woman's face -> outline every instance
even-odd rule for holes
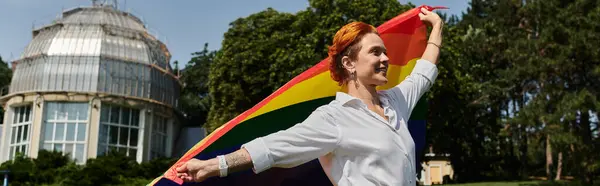
[[[388,67],[388,63],[389,59],[387,55],[383,40],[376,34],[370,33],[365,35],[359,43],[360,49],[357,55],[355,60],[352,60],[348,57],[344,57],[343,61],[346,68],[348,70],[351,72],[355,71],[357,80],[364,86],[379,86],[384,85],[388,82],[386,75]]]

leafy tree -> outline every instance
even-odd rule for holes
[[[224,37],[221,51],[216,55],[216,60],[210,70],[209,81],[210,94],[213,99],[209,113],[208,128],[210,132],[250,107],[271,93],[275,88],[275,82],[280,80],[276,77],[282,74],[289,75],[293,70],[287,66],[294,62],[289,59],[295,56],[287,50],[296,42],[292,41],[300,38],[288,27],[294,24],[295,18],[292,14],[280,13],[272,9],[270,9],[251,15],[247,18],[241,18],[231,23],[231,27]]]
[[[539,132],[547,137],[548,167],[553,164],[557,168],[552,170],[547,167],[546,174],[551,179],[555,174],[559,180],[563,167],[572,167],[570,175],[580,175],[583,180],[590,184],[600,173],[599,143],[597,133],[597,124],[592,123],[590,115],[597,115],[599,103],[597,97],[599,89],[599,74],[595,72],[600,66],[599,51],[590,49],[599,47],[600,37],[596,33],[600,25],[595,19],[600,18],[600,8],[597,1],[587,0],[568,1],[554,0],[545,2],[535,1],[530,1],[521,13],[528,16],[524,19],[525,26],[530,32],[530,36],[536,40],[535,47],[530,47],[529,58],[541,62],[537,79],[539,92],[533,99],[541,102],[535,106],[527,107],[527,111],[538,115],[537,122],[543,128]],[[551,160],[556,159],[560,160],[555,165]],[[568,159],[561,163],[563,157]]]
[[[599,17],[597,1],[544,1],[472,0],[470,9],[463,15],[463,19],[447,29],[445,43],[441,58],[439,79],[432,91],[429,133],[428,138],[437,151],[452,152],[452,161],[458,181],[472,181],[498,179],[522,179],[531,176],[545,176],[551,179],[560,179],[562,175],[574,175],[590,184],[598,174],[598,147],[597,122],[591,119],[593,115],[597,115],[598,69],[598,51],[589,49],[598,47],[598,37],[594,29],[598,28],[598,21],[591,21]]]
[[[485,1],[475,0],[471,2],[472,7],[463,15],[463,20],[457,21],[455,17],[446,21],[444,45],[440,58],[439,70],[440,74],[431,92],[429,102],[430,113],[428,120],[428,141],[437,153],[449,153],[455,172],[455,181],[461,182],[500,179],[514,179],[519,169],[518,157],[511,150],[503,151],[498,150],[508,147],[513,148],[501,134],[507,116],[510,100],[507,92],[514,88],[513,77],[505,78],[510,72],[505,70],[513,64],[500,52],[508,46],[509,38],[519,32],[502,32],[511,29],[513,24],[510,20],[518,20],[516,16],[517,6],[511,2]],[[507,17],[502,19],[498,17]]]
[[[217,51],[208,51],[208,43],[206,43],[202,51],[193,53],[192,59],[187,63],[186,67],[183,71],[181,79],[184,84],[183,90],[181,94],[180,101],[184,113],[186,114],[187,124],[195,126],[202,125],[206,122],[211,100],[208,91],[208,80],[210,67],[214,60]]]
[[[3,87],[9,85],[11,80],[12,74],[12,70],[8,67],[8,63],[2,60],[2,58],[0,55],[0,87]]]
[[[4,88],[9,85],[11,80],[12,74],[12,70],[9,68],[7,63],[3,61],[1,55],[0,58],[0,96],[8,92],[4,92],[2,91],[7,91],[9,90],[5,89]],[[4,118],[4,111],[2,106],[0,106],[0,124],[4,122],[3,120]]]

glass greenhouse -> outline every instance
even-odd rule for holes
[[[61,18],[32,32],[32,39],[18,59],[12,62],[14,71],[10,89],[0,97],[6,111],[1,129],[0,160],[4,161],[12,159],[19,153],[32,157],[36,157],[40,149],[61,151],[80,163],[84,163],[88,158],[94,158],[110,151],[117,151],[136,158],[139,162],[162,156],[170,156],[172,152],[175,136],[180,129],[177,113],[180,82],[169,64],[170,54],[166,46],[147,31],[143,22],[138,18],[126,12],[121,11],[112,6],[95,5],[90,7],[80,7],[63,12]]]

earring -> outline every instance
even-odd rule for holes
[[[356,71],[353,71],[352,74],[352,79],[353,79],[355,83],[353,84],[355,84],[355,88],[357,88],[358,90],[359,87],[357,82]]]

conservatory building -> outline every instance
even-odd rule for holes
[[[139,18],[110,6],[102,5],[95,5],[88,7],[80,7],[62,12],[62,16],[49,24],[32,30],[32,39],[17,60],[12,61],[13,75],[10,87],[0,96],[0,101],[5,111],[1,127],[0,146],[0,162],[11,160],[18,154],[35,158],[42,149],[59,151],[69,155],[76,162],[81,163],[111,151],[121,152],[141,162],[160,156],[171,156],[176,139],[176,134],[180,131],[178,104],[180,82],[169,64],[170,54],[166,46],[154,36],[148,33],[144,24]]]

